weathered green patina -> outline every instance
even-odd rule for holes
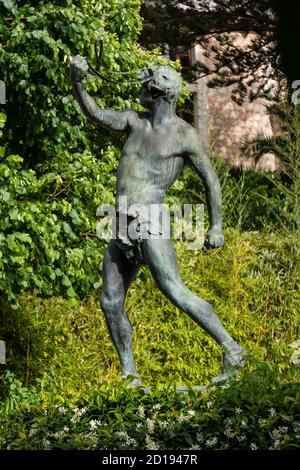
[[[221,247],[225,241],[222,233],[221,202],[221,191],[219,181],[195,129],[176,115],[176,105],[180,90],[180,75],[168,66],[154,66],[144,71],[140,78],[141,85],[140,102],[147,111],[139,112],[132,110],[118,111],[100,108],[84,89],[82,82],[88,70],[88,64],[84,58],[78,55],[71,61],[70,74],[75,96],[83,111],[90,121],[105,128],[127,133],[127,138],[118,167],[116,207],[118,217],[125,216],[128,224],[133,221],[146,224],[148,234],[157,235],[161,228],[155,226],[151,220],[145,220],[138,208],[162,203],[167,190],[182,172],[186,162],[191,162],[205,186],[210,222],[210,229],[207,235],[206,245],[212,248]],[[223,380],[236,368],[244,365],[245,350],[236,343],[223,326],[209,303],[193,294],[181,281],[173,245],[171,240],[154,237],[131,237],[129,231],[125,236],[119,233],[111,240],[104,256],[103,269],[103,285],[101,297],[101,305],[106,318],[111,337],[119,355],[122,367],[122,377],[134,376],[133,385],[140,385],[141,382],[135,367],[132,345],[132,326],[124,310],[125,296],[142,262],[147,264],[159,288],[174,304],[185,312],[224,348],[223,365],[220,375],[213,380],[214,384]],[[127,202],[126,210],[122,206],[122,202],[125,197]]]

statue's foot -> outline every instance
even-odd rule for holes
[[[223,356],[223,363],[221,371],[218,376],[211,380],[211,384],[214,385],[227,380],[230,376],[231,377],[237,373],[239,369],[244,367],[246,362],[246,353],[245,349],[240,346],[236,345],[231,349],[227,349]]]
[[[142,386],[142,382],[141,382],[140,378],[136,378],[136,376],[129,384],[130,388],[134,388]]]
[[[125,380],[129,387],[133,388],[137,387],[142,386],[142,384],[141,380],[137,374],[138,373],[132,373],[124,374],[124,372],[121,376],[121,378]]]

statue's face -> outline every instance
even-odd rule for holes
[[[151,109],[155,101],[161,97],[164,97],[168,101],[175,100],[177,101],[180,91],[180,76],[176,71],[166,66],[153,66],[153,67],[146,69],[142,74],[140,78],[141,85],[140,96],[140,101],[143,106]]]

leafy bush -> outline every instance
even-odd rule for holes
[[[95,58],[93,47],[96,38],[101,38],[105,45],[103,61],[104,66],[113,71],[132,71],[134,77],[140,68],[146,66],[158,56],[141,49],[137,43],[137,37],[141,28],[141,19],[139,15],[140,0],[119,0],[98,2],[91,0],[68,0],[48,2],[44,1],[32,2],[11,0],[0,4],[0,33],[1,37],[0,52],[1,78],[6,83],[7,99],[5,107],[8,118],[8,126],[4,136],[5,142],[9,142],[9,152],[18,154],[31,164],[51,160],[67,149],[72,152],[84,149],[92,145],[96,146],[102,140],[101,148],[111,143],[111,136],[104,131],[95,132],[93,125],[87,125],[86,120],[75,103],[69,78],[69,65],[71,57],[77,54],[89,57],[92,62]],[[122,109],[138,102],[138,85],[133,85],[124,79],[121,85],[109,84],[95,77],[86,82],[87,89],[99,100],[99,106]]]
[[[96,38],[104,40],[103,65],[112,72],[129,71],[136,77],[140,69],[155,61],[167,62],[158,56],[158,51],[149,52],[142,49],[136,41],[141,27],[141,19],[139,15],[140,0],[127,1],[64,0],[60,2],[18,2],[11,0],[0,4],[0,57],[1,79],[5,82],[7,91],[6,114],[0,113],[0,184],[0,249],[3,256],[0,265],[0,297],[16,308],[19,292],[35,289],[36,294],[47,296],[61,294],[73,299],[87,295],[99,282],[104,243],[96,238],[96,210],[100,203],[113,203],[116,180],[115,174],[123,138],[95,127],[87,122],[74,98],[69,76],[69,63],[72,55],[79,54],[95,59],[93,45]],[[121,109],[141,106],[138,102],[138,86],[123,78],[122,84],[111,84],[90,75],[84,84],[101,107]]]
[[[268,175],[280,198],[277,197],[276,223],[280,228],[299,229],[300,225],[300,161],[299,157],[300,151],[300,111],[299,106],[288,103],[280,103],[267,106],[266,111],[269,116],[276,120],[282,130],[281,134],[273,137],[267,137],[261,134],[250,140],[245,142],[243,146],[243,151],[247,154],[255,153],[257,161],[265,153],[270,152],[274,153],[280,159],[281,165],[280,171],[274,179],[274,175]]]
[[[0,449],[24,449],[28,450],[47,449],[127,449],[168,450],[222,449],[246,450],[295,449],[299,447],[300,420],[300,383],[286,382],[271,363],[260,363],[248,373],[243,372],[239,379],[234,379],[222,386],[209,388],[208,394],[190,389],[188,394],[178,393],[174,387],[154,388],[147,392],[143,388],[132,389],[115,384],[106,385],[96,392],[90,401],[70,402],[60,397],[52,398],[55,387],[55,376],[48,383],[48,395],[44,391],[39,394],[35,388],[29,391],[21,386],[12,374],[6,374],[6,380],[9,384],[9,394],[0,407]]]
[[[96,236],[96,220],[95,209],[100,202],[103,195],[108,199],[112,197],[102,183],[110,168],[108,162],[105,173],[92,155],[87,151],[82,154],[74,153],[61,168],[63,176],[54,171],[38,176],[34,170],[24,168],[24,159],[16,155],[7,155],[4,147],[0,147],[0,178],[1,182],[0,197],[0,255],[0,290],[2,297],[16,307],[19,292],[35,289],[36,293],[46,296],[63,294],[70,298],[86,294],[93,289],[94,284],[99,280],[103,249],[103,244]]]
[[[282,230],[284,227],[291,228],[291,224],[286,220],[288,203],[285,195],[285,191],[291,192],[284,173],[280,172],[269,173],[265,172],[259,172],[232,167],[226,162],[216,158],[212,158],[213,164],[219,177],[222,191],[222,205],[223,223],[224,227],[235,227],[241,230]],[[206,201],[204,189],[201,182],[193,169],[187,167],[181,177],[170,189],[168,193],[167,200],[171,204],[175,202],[179,204],[186,203],[202,204],[206,205]],[[208,223],[207,212],[205,214],[206,225]]]

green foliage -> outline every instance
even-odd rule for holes
[[[84,295],[92,289],[94,284],[99,281],[103,249],[103,244],[96,236],[96,218],[95,211],[101,200],[101,196],[111,201],[111,194],[105,187],[110,178],[109,172],[112,164],[107,163],[104,171],[91,154],[86,151],[81,154],[75,153],[60,167],[60,174],[55,168],[39,177],[34,170],[26,170],[23,166],[23,158],[15,155],[3,155],[0,159],[0,178],[1,182],[0,197],[0,248],[1,252],[0,269],[0,291],[10,303],[16,306],[18,294],[22,291],[35,289],[37,293],[47,296],[63,294],[70,298]]]
[[[72,56],[78,54],[94,59],[93,43],[96,38],[101,38],[105,45],[103,64],[110,70],[129,70],[134,73],[154,59],[156,55],[141,50],[136,41],[141,25],[139,14],[140,0],[132,2],[120,0],[105,2],[98,2],[84,1],[66,1],[60,2],[37,2],[33,5],[26,2],[3,2],[0,7],[1,14],[0,27],[1,40],[0,51],[1,78],[6,83],[7,95],[6,109],[8,117],[8,128],[5,134],[5,139],[10,141],[10,152],[20,154],[32,163],[55,158],[59,151],[66,149],[73,151],[99,141],[92,126],[86,126],[86,120],[75,103],[69,78],[69,63]],[[125,79],[121,85],[108,84],[97,78],[87,82],[87,87],[99,101],[100,106],[123,109],[137,102],[137,86],[129,85]],[[104,131],[101,139],[107,140]]]
[[[136,41],[141,28],[141,19],[139,14],[140,0],[118,0],[97,2],[93,0],[78,0],[73,2],[65,0],[61,2],[6,2],[0,4],[0,34],[1,38],[0,53],[1,79],[5,82],[7,91],[7,102],[5,107],[8,119],[8,126],[5,132],[5,142],[9,141],[9,152],[18,154],[26,159],[32,165],[38,162],[51,162],[67,149],[71,152],[93,146],[94,154],[112,143],[117,147],[119,141],[105,131],[97,129],[87,122],[74,98],[69,77],[69,65],[71,57],[77,54],[88,57],[92,63],[95,59],[94,44],[95,39],[102,39],[104,43],[103,65],[105,74],[121,71],[133,73],[128,78],[122,78],[122,84],[108,83],[96,77],[89,75],[85,83],[87,89],[95,98],[100,107],[120,109],[139,106],[138,95],[138,85],[130,82],[140,71],[151,63],[164,60],[158,57],[158,51],[149,52],[142,49]]]
[[[283,104],[277,105],[268,106],[266,110],[269,116],[276,120],[282,130],[282,135],[269,138],[261,134],[250,140],[245,142],[243,146],[243,150],[245,154],[256,155],[256,161],[265,153],[270,152],[274,153],[280,160],[281,164],[280,172],[276,175],[268,175],[268,178],[276,192],[277,196],[273,201],[273,205],[277,205],[276,212],[276,223],[280,228],[295,229],[300,229],[300,161],[299,157],[300,153],[300,111],[299,106]]]
[[[57,388],[55,375],[51,375],[46,385],[39,394],[36,389],[27,390],[11,373],[6,373],[5,380],[9,386],[6,398],[0,405],[0,449],[4,450],[81,449],[120,449],[175,450],[216,449],[255,450],[294,449],[299,448],[300,386],[296,383],[289,381],[270,363],[253,363],[251,372],[245,373],[222,386],[208,388],[208,394],[191,389],[186,394],[178,393],[174,387],[161,387],[150,389],[148,392],[141,388],[134,389],[116,384],[105,385],[95,392],[89,401],[81,400],[70,402],[69,398],[56,397],[53,402],[53,393]]]
[[[146,52],[137,43],[137,36],[141,28],[139,12],[140,0],[119,0],[99,2],[92,0],[52,2],[0,2],[0,57],[1,79],[6,83],[7,99],[5,113],[0,113],[1,146],[0,151],[0,248],[2,255],[0,263],[0,295],[16,307],[18,294],[22,291],[35,289],[35,293],[45,296],[61,294],[73,299],[88,294],[99,282],[104,244],[96,238],[96,210],[100,203],[112,203],[116,182],[115,175],[123,139],[93,126],[87,122],[74,98],[69,77],[69,58],[78,53],[94,60],[93,44],[96,37],[105,41],[103,64],[108,75],[112,71],[130,71],[135,78],[140,70],[155,61],[166,62],[158,56],[158,51]],[[110,84],[96,77],[89,76],[85,84],[88,91],[94,96],[101,107],[121,109],[138,107],[138,85],[133,85],[125,78],[121,84]]]
[[[232,167],[220,159],[212,159],[212,161],[220,181],[222,193],[222,203],[223,227],[235,227],[241,230],[264,230],[268,228],[272,230],[282,229],[286,220],[288,203],[285,198],[285,194],[281,187],[283,187],[290,193],[285,175],[279,172],[269,173],[258,172],[249,170],[244,170]],[[180,179],[176,181],[168,193],[167,200],[170,204],[175,203],[182,204],[187,203],[202,204],[207,205],[204,188],[198,176],[192,168],[186,168]],[[208,215],[206,210],[205,215],[206,226],[208,226]],[[285,226],[290,227],[287,222]],[[292,204],[292,194],[290,201]]]

